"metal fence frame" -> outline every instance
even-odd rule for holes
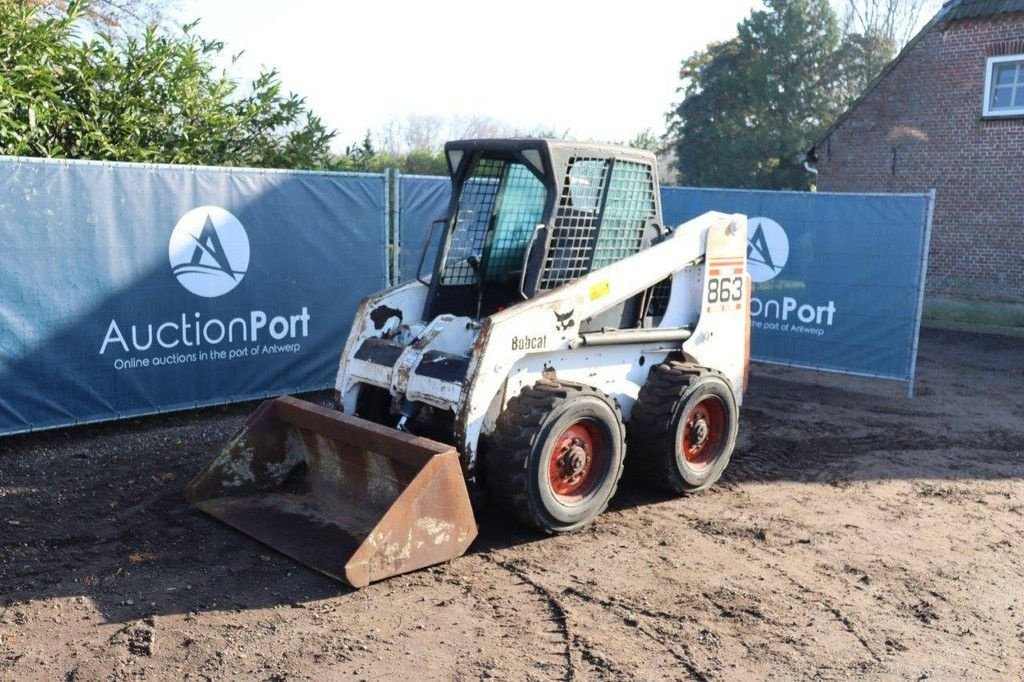
[[[929,256],[934,213],[937,191],[933,188],[928,193],[928,203],[925,229],[922,238],[922,257],[920,268],[918,298],[912,346],[910,350],[910,365],[909,378],[907,382],[907,399],[913,399],[915,386],[917,358],[919,347],[920,328],[922,322]]]

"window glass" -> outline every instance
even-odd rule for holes
[[[997,85],[1014,85],[1016,78],[1017,65],[1013,64],[997,64],[995,67],[995,74],[994,83]]]
[[[572,207],[575,211],[595,212],[599,209],[602,186],[607,162],[603,160],[582,159],[575,162],[572,166],[568,175],[568,183]]]
[[[513,163],[508,166],[501,190],[493,235],[486,265],[486,281],[495,281],[521,267],[525,256],[525,250],[536,227],[542,219],[546,193],[543,183],[526,167],[518,163]]]
[[[482,258],[482,253],[498,193],[500,179],[504,170],[504,162],[480,158],[462,187],[454,227],[450,241],[441,283],[447,285],[467,285],[476,283],[477,275],[469,261],[470,257]]]
[[[477,259],[479,267],[485,270],[485,281],[497,281],[520,267],[525,256],[525,251],[534,230],[542,218],[546,195],[543,183],[521,163],[482,158],[477,161],[469,176],[463,184],[442,277],[442,285],[472,285],[478,282],[477,273],[469,258]]]
[[[639,250],[647,221],[656,216],[651,167],[642,164],[622,161],[618,161],[613,165],[603,220],[595,248],[592,269],[603,267],[635,253]]]
[[[593,252],[602,197],[609,161],[604,159],[572,157],[569,164],[554,218],[553,235],[538,286],[542,290],[552,289],[587,273]]]
[[[992,107],[995,108],[1008,108],[1012,106],[1012,88],[996,88],[994,92]]]
[[[542,290],[551,289],[633,254],[639,251],[647,222],[656,215],[652,169],[648,165],[620,160],[610,165],[606,159],[571,158],[565,186],[555,217],[554,233],[538,286]],[[605,191],[603,216],[598,224],[602,195]]]
[[[988,90],[986,94],[986,114],[1024,114],[1024,57],[1019,59],[993,58],[989,61],[990,72],[988,82]]]

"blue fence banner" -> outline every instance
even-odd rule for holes
[[[446,214],[451,194],[450,181],[447,177],[398,175],[398,264],[396,268],[396,282],[402,282],[414,278],[427,240],[431,223]],[[436,256],[436,247],[441,231],[439,227],[435,229],[434,240],[426,256],[424,269],[427,274]]]
[[[665,224],[675,226],[710,210],[748,215],[748,263],[753,282],[751,357],[758,361],[912,382],[915,362],[930,231],[931,196],[927,194],[851,194],[730,190],[664,187],[661,193]],[[448,178],[402,177],[400,183],[399,229],[401,256],[397,275],[400,281],[415,277],[415,269],[432,220],[445,215],[450,191]]]
[[[396,205],[389,206],[387,174],[323,173],[0,158],[0,434],[89,422],[324,388],[332,385],[339,353],[359,300],[389,283],[388,212],[395,212],[396,282],[413,278],[433,221],[446,215],[450,194],[448,178],[395,175]],[[752,303],[752,358],[761,361],[912,382],[926,268],[933,195],[794,193],[669,187],[661,190],[665,223],[676,226],[710,209],[749,216],[749,268],[754,284]]]
[[[931,195],[855,194],[666,188],[661,191],[665,224],[677,225],[710,210],[748,215],[748,268],[754,284],[751,305],[752,327],[751,354],[754,360],[883,378],[912,381],[930,234]]]
[[[123,417],[329,387],[333,382],[338,356],[361,297],[386,287],[388,189],[385,174],[319,173],[0,158],[0,434]]]

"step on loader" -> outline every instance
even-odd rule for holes
[[[673,229],[663,227],[655,157],[648,152],[612,146],[532,139],[450,141],[444,148],[453,189],[447,215],[433,223],[416,278],[363,300],[340,358],[334,410],[286,396],[264,403],[227,447],[187,487],[188,498],[198,508],[309,566],[356,586],[461,556],[477,535],[473,504],[487,504],[545,533],[573,532],[594,520],[613,497],[625,463],[639,477],[676,495],[709,488],[722,474],[734,448],[749,359],[749,283],[745,216],[709,212]]]

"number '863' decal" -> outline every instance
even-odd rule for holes
[[[708,288],[707,303],[711,304],[718,303],[725,303],[742,300],[744,295],[743,288],[745,279],[741,276],[735,276],[733,277],[714,277],[709,279],[708,284]]]

